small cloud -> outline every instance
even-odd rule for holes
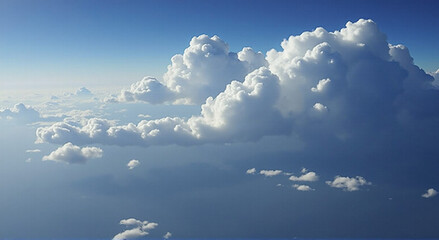
[[[43,157],[42,161],[49,161],[62,162],[70,164],[79,163],[85,163],[88,159],[97,158],[101,158],[102,156],[103,150],[99,148],[95,147],[86,147],[82,148],[73,144],[69,142],[52,152],[48,155]]]
[[[324,105],[320,103],[315,103],[313,107],[316,111],[321,112],[325,112],[327,111],[327,107]]]
[[[324,91],[327,87],[327,85],[332,81],[328,78],[326,79],[324,79],[320,80],[316,87],[311,88],[311,91],[314,92],[319,92],[319,93]]]
[[[265,176],[267,177],[270,177],[278,175],[282,173],[282,170],[262,170],[261,169],[260,174]]]
[[[138,117],[141,118],[150,118],[151,116],[152,115],[144,114],[138,114]]]
[[[25,151],[27,152],[25,153],[38,153],[42,151],[39,149],[30,149]]]
[[[128,218],[130,219],[124,219],[120,221],[120,224],[123,225],[127,226],[131,226],[134,228],[119,233],[113,237],[113,240],[124,240],[136,238],[148,235],[149,233],[148,231],[153,229],[157,227],[158,225],[157,223],[145,221],[141,221],[133,218]]]
[[[280,184],[275,185],[278,187],[282,187],[283,185],[279,183]]]
[[[304,181],[311,182],[318,181],[319,177],[318,176],[315,172],[309,172],[307,173],[302,175],[298,177],[294,176],[292,176],[288,179],[291,181]],[[303,170],[302,168],[302,172],[303,174]],[[308,170],[304,169],[306,170],[305,172]]]
[[[132,159],[134,160],[130,160],[127,165],[127,167],[131,170],[138,166],[140,163],[138,160]]]
[[[303,185],[295,184],[293,185],[292,186],[292,187],[300,191],[313,191],[316,189],[313,189],[307,185]]]
[[[425,198],[430,198],[435,196],[436,194],[437,196],[437,192],[438,193],[435,189],[432,188],[428,189],[426,193],[421,196]]]
[[[303,174],[308,172],[308,169],[303,167],[301,170],[301,174],[302,172]]]
[[[27,158],[25,161],[27,163],[29,163],[33,160],[31,158]]]
[[[344,190],[345,191],[358,191],[360,186],[367,185],[371,185],[371,182],[367,182],[363,177],[359,176],[354,177],[350,178],[351,177],[346,177],[336,176],[333,181],[326,181],[326,185],[327,184],[332,187],[336,188],[340,188]]]
[[[170,239],[168,238],[172,237],[172,233],[168,232],[162,237],[165,239]]]
[[[250,168],[252,169],[248,169],[246,172],[246,174],[255,174],[256,173],[256,169],[254,168]]]

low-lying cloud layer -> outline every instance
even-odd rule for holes
[[[174,56],[162,83],[150,77],[132,85],[131,89],[122,91],[117,101],[144,101],[152,103],[172,102],[199,103],[205,99],[199,115],[190,118],[168,117],[152,120],[143,120],[136,124],[118,125],[109,120],[93,118],[79,123],[68,121],[56,123],[51,126],[39,128],[36,133],[38,142],[61,143],[70,142],[80,145],[94,143],[117,145],[136,145],[143,146],[176,144],[186,145],[256,141],[265,136],[294,134],[311,144],[319,139],[332,138],[341,141],[365,136],[383,129],[392,129],[409,125],[415,126],[418,122],[439,116],[439,91],[432,85],[434,78],[415,65],[406,46],[388,44],[386,37],[373,21],[361,19],[355,23],[349,22],[339,31],[329,32],[322,28],[290,37],[281,43],[282,51],[269,50],[264,59],[262,54],[247,48],[236,54],[229,51],[228,45],[217,36],[210,38],[205,35],[194,37],[183,55]]]

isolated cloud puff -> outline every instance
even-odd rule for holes
[[[138,166],[140,163],[138,160],[132,159],[134,160],[130,160],[127,165],[127,167],[131,170]]]
[[[168,232],[162,237],[165,239],[170,239],[168,238],[172,237],[172,233]]]
[[[256,172],[256,168],[250,168],[252,169],[248,169],[246,172],[246,174],[255,174]]]
[[[171,102],[191,104],[200,104],[204,102],[207,97],[217,95],[233,80],[243,81],[245,76],[250,72],[260,67],[267,65],[264,54],[258,52],[254,52],[251,48],[247,47],[238,53],[230,52],[228,44],[226,43],[217,36],[210,37],[206,35],[202,35],[192,38],[189,47],[185,49],[183,54],[178,54],[172,57],[168,70],[163,77],[163,82],[158,81],[155,77],[146,77],[140,81],[132,84],[130,88],[122,90],[116,99],[109,99],[109,101],[118,101],[123,102],[142,101],[156,104],[166,102]]]
[[[319,177],[318,176],[315,172],[311,172],[304,173],[303,168],[302,170],[302,174],[303,172],[304,174],[298,177],[296,176],[290,176],[289,179],[291,181],[302,181],[313,182],[318,181]]]
[[[48,155],[43,157],[42,161],[49,161],[62,162],[70,164],[81,163],[85,163],[89,159],[97,158],[101,158],[103,153],[102,149],[95,147],[84,147],[82,148],[78,146],[71,144],[73,143],[68,142],[54,151]]]
[[[267,177],[269,177],[276,176],[281,174],[282,172],[282,170],[262,170],[258,173]]]
[[[421,196],[425,198],[430,198],[436,196],[438,192],[434,189],[433,188],[429,188],[431,189],[428,189],[426,193]]]
[[[133,227],[120,233],[119,233],[113,237],[113,240],[123,240],[136,238],[148,235],[150,230],[151,230],[157,227],[158,225],[157,223],[145,221],[141,221],[133,218],[128,218],[130,219],[124,219],[120,221],[120,224],[129,227]]]
[[[339,31],[329,32],[322,28],[290,37],[281,43],[282,51],[271,50],[267,53],[266,60],[261,60],[261,54],[245,49],[237,54],[229,52],[227,44],[217,37],[200,36],[193,39],[183,55],[174,56],[162,83],[150,78],[143,83],[135,85],[124,98],[136,100],[135,93],[151,95],[166,89],[175,95],[173,99],[184,99],[189,102],[199,102],[209,96],[201,107],[201,113],[188,119],[169,117],[124,125],[115,125],[104,119],[93,119],[80,123],[63,122],[37,129],[37,137],[40,142],[62,143],[68,141],[78,144],[96,143],[122,145],[138,145],[142,146],[175,144],[184,145],[254,141],[269,135],[287,135],[294,133],[304,141],[314,142],[320,139],[336,138],[342,141],[371,134],[383,129],[389,129],[409,124],[416,125],[417,121],[439,116],[439,91],[432,85],[433,77],[415,65],[407,48],[402,45],[388,44],[385,34],[381,32],[373,21],[361,19],[354,23],[349,22]],[[263,63],[264,67],[250,71]]]
[[[299,191],[313,191],[316,189],[312,189],[310,186],[306,185],[303,185],[295,184],[291,186]]]
[[[344,190],[345,191],[358,191],[361,185],[362,186],[367,185],[371,185],[371,182],[365,181],[367,180],[360,176],[352,177],[346,177],[336,176],[333,181],[326,181],[326,185],[327,184],[332,187],[336,188],[340,188]]]

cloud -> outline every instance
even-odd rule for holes
[[[430,198],[436,196],[438,192],[434,189],[433,188],[429,188],[431,189],[428,189],[426,193],[421,196],[425,198]]]
[[[98,143],[120,145],[138,145],[142,146],[175,144],[184,145],[189,145],[220,142],[255,141],[266,135],[288,134],[284,129],[288,129],[287,122],[281,117],[280,113],[274,106],[279,91],[278,78],[265,68],[261,68],[248,75],[243,83],[234,81],[227,86],[224,92],[220,93],[216,98],[209,97],[201,107],[201,115],[192,117],[187,120],[176,117],[172,118],[168,117],[154,120],[142,120],[137,125],[132,123],[126,125],[118,126],[106,119],[92,118],[85,122],[77,123],[64,121],[56,123],[51,126],[38,128],[36,132],[37,136],[37,142],[44,142],[61,143],[69,141],[79,144]]]
[[[299,191],[313,191],[316,189],[313,189],[307,185],[301,185],[295,184],[291,186]]]
[[[185,146],[209,143],[226,143],[256,141],[265,136],[276,135],[296,135],[303,141],[311,144],[326,139],[343,141],[364,137],[384,129],[403,128],[408,125],[416,126],[419,121],[439,116],[439,91],[433,87],[433,77],[415,65],[406,46],[388,44],[386,37],[372,20],[361,19],[354,23],[349,22],[339,31],[329,32],[322,28],[285,39],[281,44],[282,50],[269,50],[263,60],[263,55],[247,48],[236,54],[229,51],[228,45],[216,36],[210,38],[205,35],[194,37],[183,55],[174,56],[162,83],[149,77],[133,85],[126,93],[122,92],[119,97],[127,101],[147,101],[158,103],[168,99],[168,93],[172,92],[170,100],[200,104],[204,99],[200,114],[189,118],[169,117],[120,125],[113,124],[109,120],[93,118],[81,123],[63,122],[37,129],[38,142],[63,143],[69,141],[80,145],[92,143],[147,146],[176,144]]]
[[[42,151],[39,149],[30,149],[25,151],[27,153],[38,153]]]
[[[262,170],[258,173],[267,177],[271,177],[273,176],[280,175],[282,172],[282,170]]]
[[[165,239],[170,239],[168,238],[172,237],[172,233],[168,232],[162,237]]]
[[[140,81],[133,83],[129,89],[125,89],[115,98],[108,99],[109,102],[124,102],[141,101],[156,104],[167,102],[198,104],[203,103],[207,97],[216,96],[233,80],[243,81],[245,76],[252,71],[267,64],[265,57],[261,52],[255,52],[249,47],[244,48],[238,53],[230,52],[228,44],[226,43],[217,36],[210,37],[206,35],[201,35],[191,39],[189,47],[185,49],[183,54],[178,54],[172,57],[171,63],[168,67],[168,71],[163,75],[163,83],[153,77],[145,77]]]
[[[12,120],[23,123],[28,123],[35,122],[40,120],[40,113],[32,107],[31,106],[27,106],[22,103],[17,103],[19,104],[15,104],[13,108],[8,108],[1,110],[0,111],[0,119],[5,119]]]
[[[141,221],[133,218],[128,218],[130,219],[124,219],[120,221],[120,224],[123,225],[132,227],[132,229],[129,229],[117,234],[113,238],[113,240],[123,240],[136,238],[148,235],[149,234],[149,230],[151,230],[157,227],[158,225],[157,223],[145,221]]]
[[[371,182],[367,182],[363,177],[359,176],[354,177],[350,178],[351,177],[346,177],[336,176],[333,181],[326,181],[326,185],[327,184],[332,187],[336,188],[340,188],[344,190],[345,191],[358,191],[361,185],[362,186],[367,185],[371,185]]]
[[[294,176],[290,176],[289,179],[291,181],[304,181],[313,182],[318,181],[319,177],[318,176],[315,172],[308,172],[298,177]],[[303,168],[302,171],[303,173]]]
[[[246,174],[255,174],[256,173],[256,169],[254,168],[250,168],[252,169],[248,169],[246,172]]]
[[[138,117],[141,118],[151,118],[151,116],[147,114],[138,114]]]
[[[101,158],[103,153],[102,149],[95,147],[84,147],[82,148],[78,146],[73,145],[72,143],[68,142],[54,151],[48,155],[43,157],[42,161],[49,161],[62,162],[71,164],[80,163],[85,163],[89,159],[97,158]]]
[[[132,159],[134,160],[130,160],[127,165],[127,167],[131,170],[138,166],[140,163],[138,160]]]
[[[90,90],[85,87],[82,87],[80,88],[76,91],[74,95],[75,95],[79,97],[88,97],[93,96],[93,94]]]
[[[439,89],[439,69],[437,69],[437,71],[433,73],[431,73],[431,74],[435,80],[434,80],[432,84],[437,88]]]

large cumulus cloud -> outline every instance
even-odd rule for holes
[[[148,102],[154,104],[170,102],[196,104],[200,104],[204,102],[207,97],[217,95],[233,80],[243,81],[245,76],[252,71],[267,64],[262,53],[253,51],[249,46],[237,53],[231,52],[227,43],[226,43],[217,36],[209,37],[205,34],[191,39],[189,47],[185,49],[183,54],[178,54],[172,57],[171,63],[168,67],[168,71],[163,75],[163,83],[153,77],[146,77],[140,81],[132,84],[130,88],[122,90],[116,99],[110,99],[110,101],[120,101],[124,102],[139,101]]]
[[[315,141],[329,136],[342,141],[386,129],[409,125],[416,126],[418,122],[438,117],[439,92],[433,85],[433,77],[415,65],[407,48],[402,45],[393,45],[387,42],[385,34],[381,32],[373,21],[361,19],[355,23],[349,22],[339,31],[329,32],[322,28],[296,36],[292,36],[282,42],[282,51],[272,50],[268,52],[265,60],[248,48],[237,54],[229,52],[226,44],[217,37],[200,36],[192,39],[191,44],[184,54],[174,56],[162,83],[149,78],[145,86],[154,85],[154,89],[147,87],[146,94],[156,94],[161,91],[170,91],[178,96],[174,99],[182,99],[191,96],[190,102],[196,102],[208,96],[201,108],[201,114],[188,119],[178,118],[165,118],[124,125],[116,125],[105,119],[91,119],[82,124],[62,122],[36,130],[39,142],[63,143],[69,141],[80,144],[95,143],[144,146],[174,144],[186,145],[220,142],[255,141],[266,135],[296,134],[305,140]],[[135,100],[141,97],[127,94]],[[261,65],[265,66],[249,72]]]

